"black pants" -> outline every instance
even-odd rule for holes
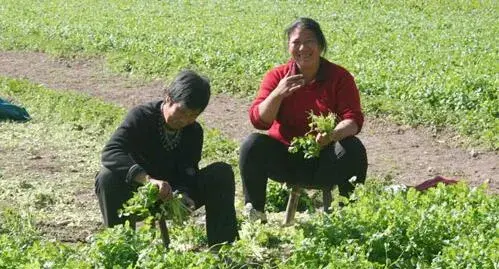
[[[230,165],[224,163],[218,162],[201,169],[196,181],[187,186],[187,193],[191,199],[193,199],[197,208],[204,205],[206,210],[206,226],[209,246],[219,243],[228,242],[233,242],[237,236],[237,224],[234,203],[235,189],[234,174]],[[123,178],[118,178],[108,169],[102,168],[96,177],[95,188],[105,225],[109,227],[119,224],[123,224],[126,219],[118,217],[118,211],[127,200],[132,197],[134,188],[126,183]]]
[[[331,187],[337,185],[341,195],[347,196],[354,190],[354,185],[348,181],[353,177],[357,177],[355,183],[364,183],[367,169],[367,157],[365,148],[359,139],[355,137],[348,137],[324,148],[321,152],[319,158],[304,159],[302,154],[290,154],[286,145],[264,134],[252,133],[243,143],[240,149],[240,158],[239,162],[245,198],[245,203],[252,203],[254,208],[261,211],[265,210],[266,188],[268,178],[281,182],[285,182],[315,188]]]

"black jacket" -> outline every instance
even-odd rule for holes
[[[153,178],[168,181],[175,189],[181,189],[189,183],[199,170],[198,164],[201,158],[203,135],[202,127],[196,122],[185,127],[181,130],[179,144],[172,149],[168,149],[162,145],[165,138],[163,128],[165,121],[161,112],[161,105],[163,101],[156,101],[140,105],[132,109],[104,147],[102,154],[102,165],[127,182],[132,185],[134,176],[143,171]]]

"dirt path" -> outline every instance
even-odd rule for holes
[[[455,144],[456,139],[448,135],[435,135],[427,128],[411,128],[367,117],[364,129],[359,136],[365,144],[368,152],[370,175],[391,178],[401,183],[412,185],[438,175],[453,178],[464,179],[474,186],[488,179],[492,191],[497,193],[499,189],[499,157],[497,152],[488,152],[475,149],[463,149]],[[0,52],[0,75],[15,78],[21,78],[45,85],[50,88],[83,92],[129,108],[135,105],[161,96],[162,81],[143,81],[108,72],[103,61],[99,59],[83,60],[65,60],[55,59],[41,53],[11,52]],[[201,119],[207,126],[220,129],[227,136],[240,141],[247,135],[254,131],[247,118],[247,110],[249,101],[224,95],[218,95],[213,97]]]

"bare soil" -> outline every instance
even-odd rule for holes
[[[359,138],[363,141],[368,151],[369,165],[368,175],[392,180],[407,185],[414,185],[438,175],[466,181],[472,186],[476,186],[488,180],[491,192],[497,193],[499,176],[498,170],[499,162],[498,152],[464,147],[461,138],[450,131],[436,132],[432,128],[420,127],[416,128],[397,124],[378,118],[368,117]],[[27,79],[32,82],[41,84],[53,89],[74,91],[91,95],[127,108],[153,99],[160,98],[164,82],[160,80],[145,80],[113,73],[107,70],[104,59],[58,59],[42,53],[20,52],[0,52],[0,75],[15,78]],[[255,131],[248,120],[247,110],[251,101],[222,94],[214,95],[207,109],[200,118],[207,127],[219,129],[228,137],[240,142],[245,136]]]

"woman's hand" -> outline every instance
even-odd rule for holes
[[[295,75],[289,76],[289,71],[284,78],[282,78],[276,88],[259,104],[258,108],[260,115],[261,121],[269,125],[275,120],[279,110],[282,100],[293,93],[304,85],[305,81],[302,74]]]
[[[289,72],[283,79],[281,79],[278,85],[275,89],[271,94],[272,94],[277,97],[284,98],[292,94],[297,90],[303,86],[305,85],[305,80],[302,74],[300,74],[289,76]]]
[[[151,178],[148,181],[155,185],[159,188],[159,198],[164,201],[166,201],[172,198],[173,198],[172,188],[171,187],[167,181],[159,180]]]
[[[333,133],[318,133],[315,140],[320,146],[322,148],[328,145],[334,141],[335,141],[333,137]]]
[[[339,141],[349,136],[355,136],[358,132],[358,126],[354,120],[350,119],[345,119],[338,123],[335,128],[331,133],[321,133],[317,134],[316,138],[316,142],[321,146],[321,148],[335,141]]]

